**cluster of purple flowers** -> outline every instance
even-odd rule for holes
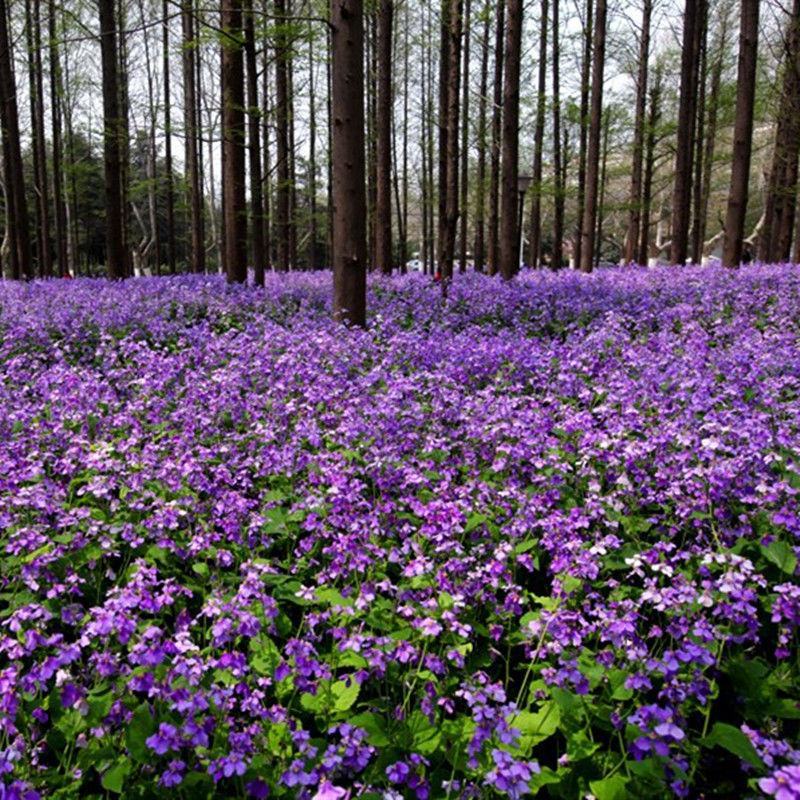
[[[419,275],[375,280],[369,289],[373,320],[367,331],[344,330],[331,321],[329,275],[273,276],[264,290],[229,286],[216,277],[0,285],[0,795],[35,799],[58,793],[278,797],[337,800],[366,795],[392,798],[523,797],[544,788],[554,797],[702,795],[722,775],[721,793],[800,798],[797,744],[800,511],[800,272],[791,265],[732,271],[699,269],[527,275],[508,285],[476,275],[454,281],[447,301]]]

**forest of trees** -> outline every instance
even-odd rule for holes
[[[223,271],[231,281],[245,281],[251,268],[259,284],[266,271],[333,267],[359,292],[365,267],[388,273],[413,261],[446,280],[469,266],[511,278],[521,265],[592,269],[600,263],[684,262],[800,259],[796,208],[800,114],[800,0],[535,0],[330,0],[70,0],[0,0],[0,76],[3,146],[3,271],[9,277]]]

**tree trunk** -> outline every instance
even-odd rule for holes
[[[289,271],[290,266],[290,199],[289,142],[288,79],[288,54],[289,44],[286,29],[286,0],[275,0],[275,14],[278,26],[275,36],[275,80],[276,102],[275,108],[277,176],[275,220],[277,243],[277,266],[280,271]]]
[[[599,265],[601,259],[603,242],[605,203],[607,183],[607,168],[610,133],[610,129],[611,115],[607,111],[603,116],[602,135],[602,150],[599,187],[599,195],[597,221],[596,242],[594,262],[595,267]]]
[[[586,162],[589,121],[589,105],[591,74],[591,59],[593,35],[593,0],[586,0],[586,18],[583,33],[583,52],[581,68],[579,156],[576,225],[574,237],[574,265],[580,265],[582,248],[581,229],[585,204]],[[554,25],[554,39],[558,36]],[[556,42],[554,41],[554,52],[556,47]]]
[[[494,79],[490,180],[488,236],[488,256],[489,274],[494,275],[498,273],[499,253],[499,198],[500,176],[500,155],[501,151],[504,55],[505,0],[498,0],[495,37]]]
[[[685,265],[688,254],[689,228],[691,207],[691,190],[696,94],[697,88],[696,84],[698,53],[698,32],[701,10],[700,5],[706,0],[686,0],[683,24],[683,33],[679,107],[677,125],[677,137],[674,188],[673,194],[671,260],[673,264]]]
[[[467,236],[468,228],[469,186],[468,182],[469,154],[470,65],[471,23],[471,0],[465,0],[464,13],[464,43],[463,47],[462,86],[461,149],[460,153],[461,163],[460,190],[461,194],[460,205],[460,238],[459,271],[465,274],[467,266],[468,244]]]
[[[11,253],[12,277],[17,280],[24,275],[27,279],[33,279],[33,266],[31,257],[28,216],[21,151],[15,81],[13,67],[13,57],[8,32],[8,12],[6,0],[0,0],[0,121],[2,125],[6,188],[8,203],[6,224],[11,233]]]
[[[118,83],[118,57],[115,4],[114,0],[100,0],[99,5],[103,84],[104,130],[105,205],[106,211],[106,255],[108,276],[112,279],[122,279],[126,273],[123,216],[124,212],[121,152],[121,141],[124,134]]]
[[[363,61],[364,21],[362,0],[331,0],[330,14],[332,50],[333,174],[333,197],[334,211],[333,224],[334,318],[339,321],[362,327],[366,326],[366,207],[365,184],[364,96]]]
[[[592,272],[595,246],[595,227],[596,223],[602,118],[602,109],[606,32],[606,0],[597,0],[594,32],[590,123],[587,154],[586,194],[581,236],[582,240],[580,269],[584,272]]]
[[[222,37],[221,70],[222,131],[224,156],[222,177],[225,241],[223,268],[229,282],[247,283],[247,230],[245,153],[244,86],[244,63],[241,43],[243,27],[242,22],[242,0],[222,0],[221,27],[225,33]]]
[[[307,184],[307,191],[309,207],[309,234],[308,265],[311,270],[316,270],[318,266],[317,251],[318,226],[317,221],[317,165],[316,158],[317,134],[314,47],[314,33],[312,29],[309,33],[308,61],[309,77],[309,158]]]
[[[523,7],[522,0],[509,0],[507,7],[506,56],[503,96],[503,133],[501,214],[500,270],[504,280],[511,280],[519,270],[521,221],[518,213],[521,200],[518,190],[519,158],[520,69]]]
[[[384,274],[391,274],[392,268],[391,174],[391,159],[392,149],[391,136],[393,103],[392,90],[392,33],[394,6],[393,0],[380,0],[378,11],[377,54],[377,95],[375,115],[376,156],[375,241],[375,265],[377,270]]]
[[[642,200],[643,157],[645,134],[646,110],[648,86],[648,63],[650,55],[650,29],[652,10],[652,0],[644,0],[641,36],[640,40],[635,113],[631,182],[629,199],[630,209],[624,256],[625,263],[634,262],[640,236]]]
[[[702,262],[704,224],[701,218],[703,207],[704,150],[706,130],[706,104],[708,7],[707,3],[702,3],[699,14],[698,27],[698,74],[694,134],[694,163],[693,167],[694,175],[692,186],[691,262],[695,264]]]
[[[715,62],[713,67],[709,95],[703,159],[703,172],[699,216],[700,228],[698,232],[699,240],[705,245],[708,212],[711,190],[712,171],[715,153],[721,86],[722,73],[727,46],[727,35],[730,18],[730,3],[722,9]],[[701,248],[701,260],[703,255],[703,249]]]
[[[197,44],[195,36],[192,0],[184,0],[181,13],[182,19],[183,51],[182,57],[184,96],[184,120],[185,166],[187,174],[187,200],[190,210],[190,232],[189,265],[191,270],[196,273],[205,273],[205,245],[203,203],[203,194],[200,176],[198,145],[199,127],[196,52]]]
[[[759,0],[742,0],[741,7],[739,52],[737,79],[737,98],[734,130],[732,172],[725,226],[725,239],[723,249],[723,265],[729,268],[737,267],[743,260],[744,229],[748,198],[748,185],[750,173],[757,58],[759,6]]]
[[[34,193],[36,197],[36,222],[38,273],[40,278],[52,276],[52,262],[50,245],[49,200],[44,122],[43,77],[41,51],[41,23],[40,0],[26,0],[26,37],[28,48],[29,78],[29,89],[31,112],[31,127],[34,174]]]
[[[541,263],[541,210],[542,188],[542,165],[546,104],[546,86],[548,27],[548,0],[541,0],[539,46],[538,83],[535,130],[534,137],[533,178],[529,233],[530,242],[528,259],[531,268],[538,268]]]
[[[648,119],[644,161],[644,174],[642,190],[642,212],[640,224],[640,237],[638,245],[638,252],[635,260],[642,265],[647,265],[649,261],[649,242],[650,218],[652,199],[652,188],[655,165],[656,130],[660,120],[661,110],[662,77],[660,69],[657,65],[654,77],[653,85],[650,91],[650,106]]]
[[[452,278],[458,216],[459,144],[460,60],[463,0],[443,0],[448,8],[445,31],[447,47],[442,50],[447,62],[442,76],[444,80],[444,109],[442,138],[444,142],[443,161],[444,173],[440,175],[440,205],[438,259],[438,268],[444,284]]]
[[[475,208],[475,229],[474,262],[476,271],[483,272],[485,268],[485,227],[487,130],[488,74],[490,43],[490,0],[487,0],[483,10],[484,20],[484,25],[481,43],[482,49],[481,62],[477,141],[478,154],[477,178]]]
[[[253,0],[247,0],[244,11],[245,55],[247,71],[248,145],[250,193],[250,216],[252,251],[255,286],[263,286],[267,260],[265,250],[261,156],[261,140],[260,133],[261,117],[258,93],[258,81]]]
[[[130,159],[129,94],[127,26],[126,18],[127,10],[126,0],[117,0],[118,60],[118,73],[117,82],[119,94],[120,134],[119,140],[120,148],[120,164],[122,208],[123,248],[124,276],[133,276],[132,250],[129,245],[132,239],[131,232],[132,223],[130,201]]]
[[[765,220],[759,243],[759,257],[761,261],[769,263],[789,260],[793,232],[797,189],[798,151],[800,144],[800,125],[797,118],[800,113],[800,0],[795,0],[791,17],[788,22],[785,43],[784,71],[782,90],[775,137],[775,142],[766,198]]]
[[[53,199],[55,218],[55,247],[59,276],[65,276],[68,271],[67,236],[66,211],[64,201],[62,156],[61,99],[63,92],[56,34],[56,15],[55,0],[48,0],[48,26],[50,73],[51,127],[52,147]]]
[[[565,194],[562,176],[561,109],[560,96],[560,85],[559,0],[553,0],[552,36],[553,42],[553,70],[552,74],[553,96],[553,144],[554,198],[553,252],[551,262],[551,269],[560,269],[563,263],[564,218]]]
[[[163,71],[165,160],[166,213],[167,235],[167,263],[170,274],[175,274],[176,266],[175,217],[174,211],[175,205],[172,151],[171,94],[169,43],[169,0],[163,0],[162,12],[163,16],[163,27],[162,31],[163,39]]]

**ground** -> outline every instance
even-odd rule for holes
[[[785,268],[610,270],[593,275],[529,273],[509,285],[477,274],[457,278],[443,307],[439,288],[420,275],[371,282],[369,330],[347,331],[330,322],[330,275],[270,276],[266,290],[232,287],[208,277],[3,284],[0,288],[0,765],[1,797],[222,797],[391,798],[541,797],[800,796],[797,555],[800,532],[800,270]]]

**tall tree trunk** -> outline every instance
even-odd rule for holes
[[[701,243],[705,243],[707,226],[708,212],[711,190],[712,172],[715,153],[720,101],[722,72],[727,48],[727,37],[730,18],[730,3],[722,8],[714,66],[712,72],[708,104],[703,159],[703,172],[699,216],[700,228],[698,232],[698,237]],[[700,256],[702,260],[704,244],[701,244]]]
[[[553,95],[552,99],[553,109],[553,143],[554,201],[553,250],[551,264],[551,269],[560,269],[563,263],[564,217],[565,199],[565,185],[563,179],[563,163],[567,160],[562,158],[560,83],[560,55],[559,32],[560,25],[559,16],[560,9],[558,0],[553,0],[552,32],[553,46],[553,60],[552,77]]]
[[[157,192],[157,144],[156,140],[157,108],[155,93],[154,67],[150,55],[150,32],[148,28],[143,0],[139,0],[140,23],[142,27],[142,40],[144,44],[149,125],[149,142],[146,171],[147,181],[149,230],[142,256],[148,255],[151,251],[154,256],[155,273],[160,276],[161,262],[161,243],[158,223]]]
[[[28,48],[29,78],[29,88],[31,111],[31,127],[34,173],[34,191],[36,198],[36,222],[38,273],[40,278],[52,276],[52,261],[50,245],[49,200],[44,122],[43,77],[41,51],[41,23],[40,0],[26,0],[26,36]]]
[[[533,178],[529,233],[529,251],[528,260],[531,267],[538,268],[541,263],[541,210],[542,188],[542,162],[545,124],[546,96],[547,49],[548,39],[548,0],[541,0],[540,16],[538,82],[533,163]]]
[[[581,236],[582,242],[580,269],[584,272],[592,272],[595,247],[595,242],[599,170],[600,162],[600,145],[602,121],[602,110],[606,33],[606,0],[597,0],[593,48],[592,83],[590,121],[587,155],[586,194]]]
[[[485,227],[486,181],[487,130],[488,75],[490,44],[491,0],[486,0],[483,10],[484,25],[481,43],[482,50],[481,57],[480,86],[477,139],[478,157],[474,224],[475,228],[474,261],[476,271],[483,272],[485,268]]]
[[[4,160],[8,203],[6,224],[11,233],[11,253],[12,277],[17,280],[24,275],[28,279],[33,279],[33,266],[31,256],[28,216],[21,151],[15,81],[13,67],[13,58],[8,31],[8,12],[6,0],[0,0],[0,121],[2,125]]]
[[[488,252],[489,274],[494,275],[498,273],[499,255],[499,199],[501,138],[502,134],[504,51],[505,9],[505,0],[498,0],[495,36],[493,106],[489,204],[488,239]]]
[[[576,226],[574,238],[573,258],[576,267],[581,263],[582,249],[581,229],[585,205],[586,166],[589,121],[589,105],[590,93],[594,11],[593,0],[586,0],[586,15],[583,33],[583,51],[581,67],[580,112],[579,154],[578,173]],[[554,52],[557,45],[557,32],[554,25]]]
[[[465,0],[464,13],[464,34],[462,79],[462,90],[461,149],[460,153],[461,163],[460,190],[461,194],[460,205],[460,236],[459,269],[461,273],[466,272],[467,265],[468,245],[467,235],[468,229],[469,188],[468,183],[469,154],[470,62],[471,26],[471,0]]]
[[[201,181],[198,148],[199,128],[196,51],[197,44],[194,26],[194,15],[191,0],[183,0],[181,15],[182,19],[183,52],[182,56],[184,99],[184,122],[185,164],[187,175],[188,204],[190,209],[190,233],[189,266],[194,273],[205,273],[205,244],[203,202],[203,193]]]
[[[162,40],[164,111],[165,169],[167,244],[167,263],[170,274],[176,274],[175,207],[172,149],[171,96],[171,85],[169,44],[169,0],[163,0],[162,13],[163,17]]]
[[[376,156],[377,179],[376,184],[375,233],[375,265],[377,270],[384,274],[390,274],[392,270],[391,172],[391,156],[392,152],[391,137],[393,100],[392,95],[392,32],[394,8],[393,0],[380,0],[378,11],[377,52],[377,97],[375,114]]]
[[[738,266],[743,259],[744,229],[748,198],[748,185],[750,173],[757,59],[759,0],[742,0],[741,5],[739,52],[737,78],[737,98],[734,131],[732,171],[725,226],[725,237],[723,249],[723,265],[730,268]]]
[[[599,264],[601,259],[603,242],[604,226],[605,203],[607,183],[607,168],[610,133],[611,116],[609,112],[603,113],[602,140],[602,150],[599,187],[599,195],[597,221],[596,242],[594,262],[596,268]]]
[[[247,279],[247,221],[245,179],[244,61],[241,43],[242,35],[242,0],[222,0],[221,17],[222,36],[221,73],[222,132],[224,157],[222,179],[225,240],[223,268],[229,282],[245,283]]]
[[[130,247],[132,222],[129,202],[130,194],[130,162],[129,91],[128,68],[127,15],[127,0],[117,0],[118,58],[118,78],[120,125],[120,167],[122,204],[123,256],[126,276],[133,275],[132,251]]]
[[[288,75],[289,42],[286,27],[286,0],[275,0],[275,14],[278,26],[275,37],[275,80],[276,102],[275,106],[277,177],[275,219],[277,243],[277,266],[280,271],[289,271],[290,265],[290,203],[289,144]]]
[[[318,228],[317,213],[317,165],[316,158],[317,136],[316,103],[314,47],[314,34],[312,29],[309,34],[308,58],[309,78],[309,158],[307,188],[310,221],[309,230],[308,266],[312,270],[316,270],[318,266],[317,249]]]
[[[502,277],[506,280],[512,279],[519,269],[521,221],[519,213],[521,198],[518,191],[519,161],[519,125],[521,48],[523,5],[522,0],[509,0],[507,7],[506,56],[503,97],[503,143],[502,166],[500,267]]]
[[[629,201],[630,205],[628,227],[625,244],[624,259],[625,263],[634,262],[640,236],[642,201],[643,155],[645,135],[646,109],[648,86],[648,63],[650,55],[650,30],[652,11],[652,0],[644,0],[639,55],[636,97],[631,182]]]
[[[673,264],[684,265],[688,256],[689,228],[691,208],[691,189],[695,115],[697,87],[696,83],[698,56],[698,30],[700,25],[701,5],[706,0],[686,0],[683,25],[683,34],[679,106],[672,214],[671,260]]]
[[[695,264],[702,262],[704,224],[701,218],[702,211],[703,187],[706,110],[707,54],[708,3],[701,3],[698,24],[698,75],[694,130],[694,162],[693,166],[694,176],[692,186],[691,262]]]
[[[402,217],[400,249],[400,271],[405,274],[409,254],[408,250],[409,234],[408,222],[409,218],[409,179],[408,175],[409,157],[408,149],[409,135],[409,70],[410,40],[409,36],[410,22],[409,3],[403,6],[405,19],[404,32],[403,70],[403,144],[402,157],[403,165],[401,213]]]
[[[642,212],[640,224],[640,236],[637,255],[635,260],[642,265],[647,265],[649,261],[649,244],[650,218],[652,199],[652,187],[655,168],[655,156],[656,132],[660,120],[661,110],[662,77],[661,70],[657,64],[650,94],[650,106],[648,118],[644,160],[644,174],[642,190]]]
[[[124,134],[118,80],[118,58],[115,0],[99,0],[99,14],[103,78],[104,148],[106,231],[106,256],[108,276],[112,279],[122,279],[126,273],[123,217],[124,213],[122,168],[121,157],[121,141]]]
[[[67,275],[68,267],[66,209],[64,202],[62,156],[61,101],[63,93],[61,71],[58,52],[55,0],[48,0],[48,27],[50,74],[51,127],[52,147],[53,201],[55,216],[55,249],[58,267],[58,276]]]
[[[444,284],[452,278],[458,217],[459,143],[460,61],[463,0],[443,0],[448,8],[446,20],[446,47],[443,52],[446,62],[444,73],[444,102],[443,131],[444,149],[442,157],[444,169],[443,180],[440,184],[440,202],[438,268]]]
[[[260,134],[261,116],[258,93],[258,81],[253,0],[247,0],[244,11],[245,55],[247,71],[248,145],[250,193],[250,217],[252,252],[255,285],[263,287],[267,260],[265,251],[262,174],[261,165],[261,139]]]
[[[334,319],[362,327],[366,326],[366,207],[365,184],[364,97],[363,62],[364,21],[362,0],[331,0],[330,13],[332,50],[333,180],[334,225],[333,229]]]
[[[784,75],[775,138],[775,142],[767,192],[764,224],[759,240],[759,259],[768,263],[789,260],[794,223],[797,188],[798,150],[800,143],[800,124],[798,120],[800,113],[800,0],[795,0],[792,13],[787,25],[783,63]]]
[[[272,184],[271,177],[272,166],[271,151],[271,112],[270,89],[272,85],[271,76],[271,58],[269,48],[262,47],[262,126],[263,156],[264,160],[262,190],[263,212],[264,221],[263,226],[265,241],[265,269],[271,269],[274,254],[271,221],[272,198],[271,188]],[[267,17],[270,0],[262,0],[261,10],[263,17]]]

